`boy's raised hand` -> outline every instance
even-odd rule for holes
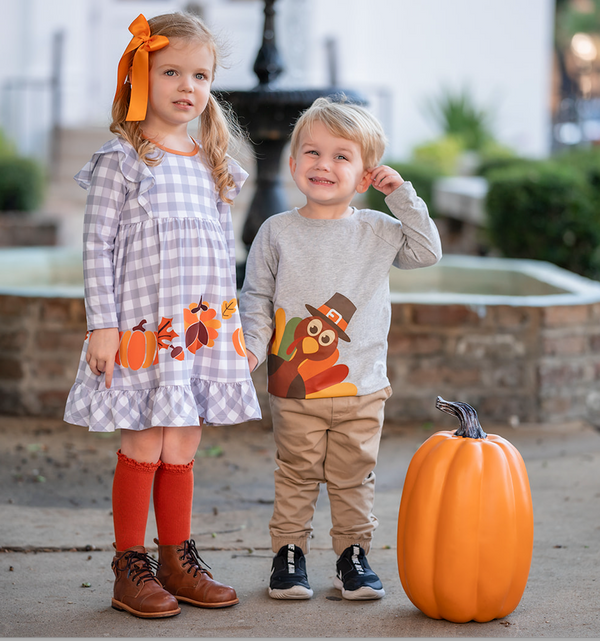
[[[382,165],[372,170],[371,175],[371,183],[375,189],[385,194],[386,196],[390,194],[403,184],[404,181],[398,172],[388,166]]]

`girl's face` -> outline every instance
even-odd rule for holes
[[[155,52],[150,55],[149,86],[149,93],[147,113],[143,128],[155,135],[186,128],[188,123],[200,115],[205,109],[209,99],[214,63],[214,54],[207,45],[187,41],[180,38],[171,38],[169,45]]]

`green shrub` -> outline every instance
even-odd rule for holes
[[[433,186],[435,181],[441,175],[439,171],[429,166],[413,163],[388,163],[389,166],[398,171],[404,180],[411,182],[417,193],[427,204],[431,216],[435,218],[435,212],[433,206]],[[368,206],[372,209],[390,214],[389,209],[385,203],[385,195],[371,186],[368,190],[366,194]]]
[[[571,167],[582,173],[591,190],[591,194],[600,208],[600,150],[597,146],[588,148],[579,148],[563,152],[553,157],[553,162]]]
[[[479,157],[479,161],[474,173],[476,175],[486,177],[488,173],[497,169],[530,162],[530,160],[519,156],[512,149],[492,140],[487,143],[478,153]]]
[[[487,178],[490,174],[499,170],[521,166],[523,167],[531,165],[531,160],[520,157],[512,156],[510,157],[498,157],[481,159],[476,171],[476,175]]]
[[[412,152],[412,161],[416,164],[422,166],[427,166],[436,171],[440,175],[452,175],[456,173],[460,157],[465,150],[461,137],[446,135],[435,140],[429,141],[415,147]]]
[[[438,127],[445,134],[460,139],[464,149],[479,151],[493,138],[492,129],[492,117],[488,110],[479,108],[470,90],[466,87],[456,93],[446,88],[435,98],[430,100],[428,104],[428,110]]]
[[[6,137],[0,128],[0,157],[11,156],[15,157],[15,150],[14,146]]]
[[[0,157],[0,211],[32,211],[40,205],[42,201],[44,180],[41,168],[33,159],[7,155]]]
[[[600,217],[595,206],[591,188],[584,173],[576,168],[554,161],[523,161],[515,165],[487,173],[489,186],[486,202],[489,239],[505,256],[515,258],[530,258],[548,261],[571,271],[593,278],[600,278]]]

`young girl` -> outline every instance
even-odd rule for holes
[[[88,330],[77,375],[66,404],[65,421],[99,432],[122,431],[113,486],[113,508],[116,552],[112,564],[115,575],[113,607],[144,618],[167,617],[180,613],[179,600],[201,607],[224,607],[239,603],[234,589],[215,581],[201,563],[191,533],[194,456],[200,443],[202,423],[232,424],[260,418],[260,410],[249,371],[236,300],[235,257],[230,205],[248,175],[226,154],[230,133],[226,116],[210,93],[218,60],[215,40],[202,22],[190,14],[174,13],[147,20],[141,14],[129,27],[133,37],[120,61],[111,130],[117,137],[105,144],[75,178],[88,192],[84,224],[84,265],[85,299]],[[149,557],[143,545],[152,489],[157,524],[159,564]],[[187,135],[187,124],[200,115],[199,142]]]

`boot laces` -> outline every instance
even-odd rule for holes
[[[193,569],[194,573],[195,578],[199,572],[211,575],[202,565],[204,565],[210,569],[210,566],[202,560],[198,553],[195,542],[194,540],[185,540],[183,546],[183,555],[180,560],[183,560],[182,567],[191,566],[186,570],[189,574]]]
[[[127,578],[131,578],[138,586],[141,582],[156,581],[155,572],[159,567],[159,563],[147,554],[135,551],[129,551],[124,555],[126,562]]]

